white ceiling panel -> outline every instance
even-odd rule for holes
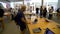
[[[22,0],[0,0],[0,1],[5,2],[9,2],[7,1],[13,2],[24,1]]]

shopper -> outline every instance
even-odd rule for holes
[[[43,11],[43,17],[47,18],[46,17],[47,11],[46,6]]]
[[[26,6],[22,6],[20,11],[19,9],[18,12],[16,16],[15,15],[15,20],[16,24],[20,26],[21,34],[25,34],[24,33],[26,29],[26,23],[27,21],[26,20],[23,12],[26,10]]]
[[[2,25],[3,30],[4,28],[4,21],[3,17],[4,15],[4,11],[0,5],[0,21]]]
[[[38,16],[39,10],[39,8],[36,8],[36,13]]]
[[[49,11],[49,15],[48,19],[52,19],[53,13],[54,10],[52,6],[51,5],[51,9]]]
[[[12,8],[10,8],[11,16],[12,19],[10,20],[14,20],[14,12]]]
[[[42,17],[42,12],[43,10],[41,5],[40,10],[40,17]]]
[[[59,20],[60,18],[60,8],[58,8],[57,11],[57,16]]]

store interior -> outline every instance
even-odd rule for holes
[[[23,5],[26,6],[26,11],[25,9],[24,15],[27,21],[27,25],[26,23],[27,27],[25,33],[26,34],[60,34],[60,0],[0,0],[0,9],[2,6],[3,11],[4,9],[4,14],[3,19],[4,25],[1,23],[1,19],[3,18],[0,18],[0,34],[21,34],[20,29],[20,27],[16,25],[15,21],[14,20],[15,17],[18,13],[18,11]],[[46,12],[47,10],[46,15],[44,13],[43,16],[41,16],[41,11],[40,7],[41,9],[41,5],[42,7],[43,12],[42,10],[43,14],[45,10],[43,9],[46,8]],[[48,9],[50,8],[53,7],[53,9],[52,13],[49,12],[52,11]],[[52,14],[52,17],[48,15]],[[14,11],[14,14],[12,11],[11,13],[11,8],[13,12]],[[13,17],[11,14],[13,13]],[[3,25],[4,26],[4,30],[3,27]],[[37,13],[37,11],[38,11],[38,12]],[[1,12],[0,11],[0,13],[1,13]],[[44,17],[44,15],[45,15],[45,16]],[[28,24],[28,22],[29,22],[29,23]],[[49,33],[46,33],[47,32]]]

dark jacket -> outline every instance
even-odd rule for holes
[[[4,13],[4,10],[2,9],[0,9],[0,17],[3,17]]]
[[[46,17],[47,12],[46,7],[43,11],[43,17]]]
[[[25,17],[22,11],[18,11],[17,15],[16,15],[14,20],[16,21],[14,22],[18,22],[15,24],[20,25],[24,25],[25,23],[20,19],[23,18],[25,19]]]
[[[36,14],[38,14],[39,10],[39,8],[36,8]]]

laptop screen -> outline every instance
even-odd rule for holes
[[[44,34],[53,34],[55,33],[51,31],[51,30],[47,28]]]

